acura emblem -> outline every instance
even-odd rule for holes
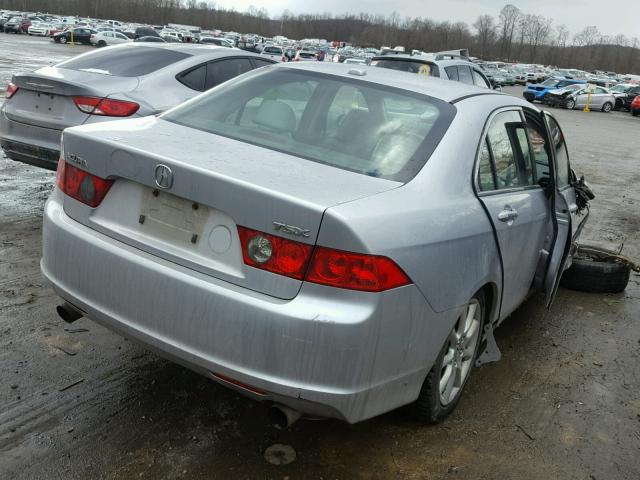
[[[158,164],[155,169],[155,182],[157,186],[163,189],[167,189],[172,187],[173,182],[173,173],[171,169],[167,166],[162,164]]]

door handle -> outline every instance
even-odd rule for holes
[[[512,222],[518,217],[518,212],[514,209],[508,205],[506,205],[503,211],[501,211],[498,215],[498,220],[502,221],[507,223]]]

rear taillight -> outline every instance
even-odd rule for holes
[[[315,248],[308,245],[239,226],[238,229],[242,248],[244,263],[250,266],[300,280],[339,288],[371,292],[380,292],[413,283],[397,264],[387,257],[354,253],[317,246]]]
[[[18,87],[14,84],[10,82],[7,87],[5,95],[5,97],[7,100],[13,97],[18,90]]]
[[[127,117],[133,115],[140,107],[138,103],[126,101],[106,98],[92,97],[78,96],[73,98],[73,100],[78,109],[87,114],[96,115],[118,117]]]
[[[239,226],[238,230],[241,242],[244,263],[250,266],[296,279],[302,280],[307,268],[313,247],[308,245]]]
[[[113,184],[113,181],[101,178],[66,163],[63,158],[60,158],[57,169],[56,180],[57,185],[63,193],[93,208],[99,206]]]
[[[372,292],[379,292],[412,283],[408,276],[388,257],[360,254],[336,250],[323,247],[316,247],[305,280],[311,282],[341,288]]]

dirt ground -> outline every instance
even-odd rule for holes
[[[0,479],[112,479],[117,478],[188,479],[524,479],[637,480],[640,476],[640,276],[633,276],[625,294],[599,295],[561,290],[550,312],[537,297],[526,302],[496,333],[503,360],[476,369],[456,412],[440,426],[417,425],[407,408],[352,426],[333,420],[316,421],[302,420],[283,432],[268,425],[266,406],[243,398],[209,380],[158,357],[84,318],[67,326],[53,310],[59,301],[40,276],[41,214],[54,179],[53,173],[0,158]],[[589,179],[597,196],[584,237],[625,244],[625,253],[640,260],[640,121],[623,112],[609,114],[554,110],[565,132],[575,170]],[[19,70],[35,68],[87,50],[52,44],[45,40],[0,34],[0,88]],[[273,466],[264,460],[264,450],[276,442],[294,447],[298,458],[287,466]],[[521,88],[505,89],[518,96]]]

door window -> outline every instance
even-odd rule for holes
[[[483,75],[474,69],[472,69],[473,79],[475,85],[479,87],[486,88],[490,88],[490,86],[483,76]]]
[[[448,66],[450,67],[445,67],[445,70],[449,79],[452,80],[457,81],[459,80],[458,71],[457,67],[455,66]]]
[[[495,180],[493,172],[488,144],[485,138],[479,164],[478,177],[478,185],[481,191],[488,191],[495,190],[496,188]]]
[[[472,75],[471,70],[468,66],[459,65],[457,67],[459,80],[460,82],[468,84],[473,85],[474,83]]]
[[[525,126],[519,112],[514,110],[499,113],[494,118],[489,128],[479,163],[478,180],[478,185],[481,191],[508,189],[535,185],[532,153]],[[491,177],[489,173],[488,162],[491,168]]]
[[[564,136],[558,124],[554,118],[550,116],[547,116],[552,144],[555,150],[556,165],[557,173],[557,187],[560,189],[569,185],[569,174],[570,170],[568,153]]]
[[[236,59],[228,59],[212,62],[207,65],[206,81],[205,86],[207,90],[228,80],[253,69],[253,67],[249,59],[245,58],[240,58]]]

